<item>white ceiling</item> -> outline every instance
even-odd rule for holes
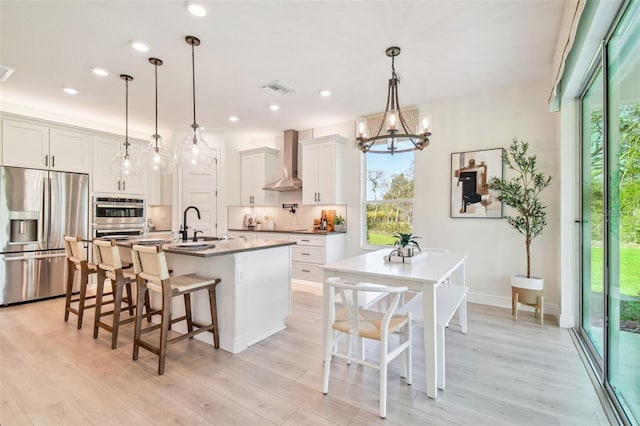
[[[195,18],[188,13],[182,1],[0,1],[0,64],[15,68],[14,74],[0,86],[3,103],[55,111],[89,120],[124,126],[124,83],[118,75],[125,72],[135,78],[130,84],[130,126],[152,134],[154,123],[153,66],[146,60],[153,55],[165,61],[159,69],[159,128],[186,130],[192,121],[191,48],[183,41],[186,34],[200,37],[202,44],[195,49],[197,121],[209,131],[236,132],[252,137],[276,134],[287,128],[304,129],[342,122],[383,111],[391,65],[384,49],[395,44],[403,49],[396,61],[396,70],[401,76],[400,105],[406,107],[549,77],[551,60],[565,1],[556,0],[451,1],[224,1],[204,2],[209,12],[205,18]],[[295,93],[278,97],[263,92],[259,86],[278,79],[295,89]],[[148,53],[135,52],[128,44],[131,39],[143,39],[151,45]],[[91,67],[104,67],[111,75],[100,79],[91,73]],[[67,95],[60,89],[69,85],[81,91],[76,97]],[[334,95],[322,99],[317,91],[328,88]],[[270,103],[279,103],[281,110],[274,113],[267,108]],[[232,114],[241,118],[237,124],[227,121]]]

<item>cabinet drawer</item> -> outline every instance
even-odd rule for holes
[[[294,279],[298,279],[310,281],[322,282],[323,276],[323,271],[321,267],[317,265],[310,264],[297,262],[292,262],[292,276]]]
[[[326,246],[326,237],[322,236],[312,235],[307,235],[291,234],[289,240],[290,241],[296,241],[297,245],[304,246],[319,246],[323,247]]]
[[[256,238],[256,233],[254,232],[246,232],[230,231],[228,234],[230,238],[243,238],[249,240],[255,240]]]
[[[324,247],[304,246],[296,246],[298,245],[292,247],[292,260],[297,261],[315,263],[323,264],[326,263],[326,251]]]

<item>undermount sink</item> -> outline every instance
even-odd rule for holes
[[[198,236],[197,240],[195,241],[217,241],[224,240],[224,238],[212,236]],[[190,241],[193,241],[191,238]]]

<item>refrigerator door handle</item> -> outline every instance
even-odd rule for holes
[[[40,255],[29,256],[27,255],[14,257],[10,257],[5,254],[4,256],[4,260],[7,261],[12,261],[33,260],[44,259],[53,258],[66,257],[66,253],[60,253],[56,254]]]

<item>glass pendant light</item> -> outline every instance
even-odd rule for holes
[[[163,65],[163,61],[157,58],[149,58],[149,62],[154,65],[155,69],[155,132],[152,136],[152,139],[147,149],[141,155],[138,166],[144,173],[148,173],[160,175],[167,175],[172,173],[175,165],[174,159],[163,148],[162,138],[158,133],[158,83],[157,74],[158,66]]]
[[[194,47],[200,45],[200,40],[193,36],[186,36],[185,41],[191,46],[192,54],[192,77],[193,99],[193,123],[188,135],[180,145],[176,149],[176,158],[181,166],[187,168],[192,168],[205,169],[211,167],[214,157],[214,152],[201,135],[200,128],[196,121],[195,84],[195,62]]]
[[[134,160],[129,151],[130,144],[128,140],[128,83],[133,80],[133,77],[121,73],[120,78],[124,80],[126,89],[125,106],[125,132],[124,151],[121,151],[112,159],[110,169],[111,174],[118,179],[122,177],[133,176],[139,176],[139,171]]]

